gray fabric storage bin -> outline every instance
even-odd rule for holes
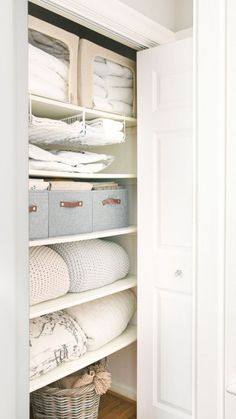
[[[120,189],[116,190],[111,190],[93,191],[93,231],[99,231],[112,229],[117,228],[127,227],[129,222],[128,217],[128,191],[125,189]]]
[[[48,238],[48,191],[30,191],[29,194],[29,238],[33,239]]]
[[[49,236],[51,237],[65,235],[70,235],[82,233],[87,233],[92,231],[92,200],[91,191],[49,191]]]

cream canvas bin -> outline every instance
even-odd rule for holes
[[[78,88],[77,87],[77,69],[78,59],[79,37],[53,25],[34,17],[29,16],[28,22],[28,26],[29,34],[30,36],[30,32],[35,34],[40,35],[46,40],[55,41],[56,48],[51,47],[51,52],[50,47],[45,51],[44,46],[41,44],[39,48],[47,53],[52,56],[52,62],[55,56],[55,52],[59,48],[64,48],[68,50],[69,60],[68,79],[67,81],[68,85],[65,100],[62,101],[74,104],[78,104],[77,92]],[[49,92],[51,90],[46,88],[46,83],[40,83],[39,79],[39,85],[42,85],[42,89],[44,86],[43,94],[37,94],[40,96],[49,97],[52,99],[58,99],[53,97],[53,94]],[[55,71],[55,80],[52,76],[49,84],[54,84],[56,78],[61,77]],[[50,72],[53,71],[53,63],[50,62]],[[30,91],[30,93],[36,94],[38,93],[34,91]],[[29,55],[30,57],[30,50]]]
[[[89,108],[94,108],[110,112],[124,114],[111,108],[111,109],[100,107],[94,104],[94,63],[96,58],[106,60],[112,63],[117,64],[125,68],[132,73],[133,85],[132,83],[133,93],[133,99],[130,105],[131,109],[131,114],[123,113],[129,116],[136,116],[136,65],[134,61],[123,56],[84,39],[80,39],[79,47],[78,66],[78,95],[79,105]]]

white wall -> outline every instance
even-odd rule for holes
[[[192,27],[193,25],[193,0],[175,0],[175,30],[177,31]]]
[[[193,0],[120,0],[124,3],[142,13],[148,17],[154,20],[160,24],[174,31],[178,31],[184,29],[192,27],[193,4]]]
[[[148,17],[154,20],[160,24],[172,30],[175,30],[175,0],[120,0],[124,3],[142,13]]]

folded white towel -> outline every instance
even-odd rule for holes
[[[28,33],[28,37],[29,43],[38,48],[39,48],[61,60],[66,60],[68,63],[70,59],[70,54],[69,49],[66,44],[57,39],[53,38],[35,30],[29,29]]]
[[[112,111],[120,114],[126,116],[132,116],[133,114],[133,108],[132,106],[120,101],[116,101],[112,100],[108,103],[110,103],[112,107]]]
[[[56,86],[53,84],[38,76],[38,77],[34,75],[30,74],[29,75],[29,92],[32,94],[39,95],[37,96],[47,97],[56,100],[64,102],[68,102],[68,89],[66,84],[64,84],[64,89],[62,89],[62,86]]]
[[[108,100],[109,102],[112,100],[119,101],[129,104],[127,105],[132,105],[133,101],[133,90],[132,88],[114,87],[110,87],[108,91]]]
[[[33,46],[34,45],[28,44],[29,50],[29,61],[30,65],[36,65],[48,68],[54,71],[60,75],[64,80],[68,80],[68,70],[69,68],[68,63],[63,62],[65,61],[60,60],[53,56],[40,49]]]
[[[102,78],[104,78],[109,75],[109,70],[107,64],[104,62],[99,62],[95,60],[94,65],[94,73]]]
[[[88,125],[94,128],[104,129],[106,132],[109,131],[122,131],[124,127],[124,126],[123,122],[116,121],[109,119],[101,118],[97,118],[89,121],[87,121],[87,125]]]
[[[111,104],[109,104],[106,98],[101,98],[97,96],[94,96],[93,100],[94,104],[94,107],[97,109],[106,111],[111,112],[112,112],[113,108]]]
[[[94,73],[93,75],[93,79],[94,85],[95,85],[105,88],[106,84],[104,79],[101,77]]]
[[[101,98],[106,98],[107,94],[107,93],[106,89],[100,86],[96,85],[94,85],[93,88],[94,95]]]
[[[115,76],[124,77],[125,71],[124,72],[124,67],[118,64],[111,61],[107,60],[106,65],[107,63],[108,71],[108,75],[113,75]]]
[[[107,87],[132,87],[133,85],[133,79],[131,78],[120,77],[114,76],[107,76],[105,80]],[[101,77],[98,78],[101,79]]]
[[[34,145],[29,144],[29,165],[30,169],[41,170],[50,170],[71,172],[86,173],[95,173],[100,171],[109,166],[113,162],[114,158],[108,155],[85,152],[78,152],[58,151],[50,152],[42,149]]]

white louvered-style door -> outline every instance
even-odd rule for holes
[[[193,198],[193,109],[192,40],[188,39],[138,53],[138,121],[139,207],[139,237],[138,260],[139,268],[138,291],[139,306],[138,319],[138,419],[187,419],[192,418],[192,264]]]

